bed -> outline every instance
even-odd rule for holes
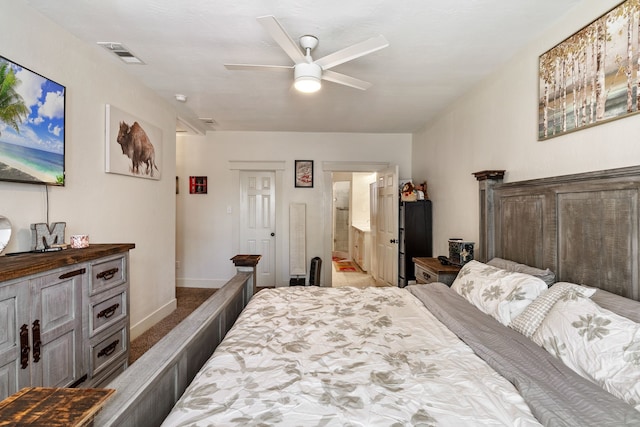
[[[260,291],[249,304],[230,332],[165,421],[166,426],[191,425],[226,425],[230,426],[271,425],[413,425],[420,424],[473,425],[480,420],[486,425],[509,425],[514,418],[522,425],[537,425],[523,400],[512,387],[478,358],[441,323],[436,320],[419,300],[401,288],[322,288],[308,289],[293,287]],[[504,397],[496,402],[484,398],[488,393]],[[469,377],[466,370],[474,370],[476,375]]]
[[[589,303],[605,309],[610,323],[631,337],[629,366],[640,365],[640,332],[631,330],[638,297],[638,204],[640,169],[623,169],[503,185],[496,172],[476,174],[480,184],[480,242],[477,259],[464,267],[453,286],[425,285],[400,288],[339,289],[304,287],[264,290],[253,296],[211,358],[209,350],[198,350],[195,362],[186,348],[195,343],[207,343],[214,348],[247,301],[246,290],[250,288],[245,275],[213,296],[219,298],[197,313],[190,327],[201,328],[210,319],[224,317],[227,327],[216,326],[216,337],[204,332],[192,337],[187,324],[180,332],[180,341],[170,335],[111,384],[118,392],[96,420],[96,425],[294,425],[562,425],[601,426],[640,425],[640,399],[613,394],[599,369],[589,379],[582,349],[566,351],[578,360],[555,355],[559,332],[546,323],[548,318],[571,324],[573,320],[561,318],[563,312],[596,310]],[[552,287],[530,274],[502,269],[483,263],[498,258],[531,268],[554,272],[557,281],[569,284]],[[493,290],[497,282],[505,285],[505,297],[482,303],[482,295]],[[552,308],[571,303],[578,292],[580,306],[565,306],[559,313]],[[597,328],[588,333],[610,337],[616,333]],[[245,297],[234,297],[233,310],[223,308],[232,294]],[[528,320],[515,329],[513,325],[525,314]],[[532,321],[539,324],[534,332],[527,330]],[[577,283],[589,284],[592,288],[578,287]]]
[[[534,425],[605,426],[639,425],[640,412],[575,374],[535,344],[524,347],[526,339],[516,340],[518,334],[476,309],[446,286],[420,285],[407,290],[398,288],[282,288],[259,292],[245,309],[235,325],[165,420],[163,426],[256,426],[260,425],[341,426],[440,425],[451,426]],[[472,344],[486,359],[498,361],[494,369],[480,358],[468,344]],[[503,374],[519,385],[520,392]],[[491,331],[479,336],[474,330]]]

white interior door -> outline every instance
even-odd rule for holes
[[[398,286],[398,227],[399,205],[398,170],[398,165],[386,169],[377,173],[377,207],[376,230],[376,244],[377,280],[391,286]]]
[[[369,271],[373,279],[377,282],[378,280],[378,274],[377,243],[378,239],[377,230],[378,206],[378,199],[377,182],[371,183],[369,188],[370,196],[370,207],[369,205],[370,212],[371,256],[371,265]]]
[[[263,256],[258,264],[256,283],[259,287],[275,286],[275,270],[276,266],[275,247],[275,226],[276,222],[275,211],[275,172],[265,171],[240,171],[240,187],[241,191],[240,212],[240,252],[248,254],[258,254]]]

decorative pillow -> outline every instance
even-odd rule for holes
[[[640,324],[600,307],[589,298],[576,297],[558,300],[532,337],[537,342],[579,374],[599,385],[609,392],[622,399],[640,411]]]
[[[549,286],[553,285],[555,282],[555,274],[549,269],[540,269],[513,261],[495,257],[486,263],[486,264],[512,272],[518,272],[532,275],[541,279]]]
[[[524,273],[511,272],[487,265],[474,260],[469,262],[462,267],[452,285],[452,289],[462,296],[483,312],[492,316],[503,324],[508,326],[514,318],[520,314],[537,296],[547,289],[547,285],[540,279]]]
[[[531,338],[539,326],[556,302],[562,298],[574,298],[575,292],[581,297],[589,297],[596,292],[596,288],[589,288],[575,284],[566,282],[558,282],[544,292],[529,305],[525,309],[524,311],[513,320],[509,326],[529,338]]]

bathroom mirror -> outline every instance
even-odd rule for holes
[[[11,224],[9,220],[4,216],[0,216],[0,254],[7,245],[10,239],[11,235]]]

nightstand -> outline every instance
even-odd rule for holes
[[[414,263],[416,280],[416,284],[424,284],[436,282],[440,282],[445,284],[451,286],[457,275],[460,270],[460,267],[452,265],[442,265],[437,258],[415,257],[411,259]]]

